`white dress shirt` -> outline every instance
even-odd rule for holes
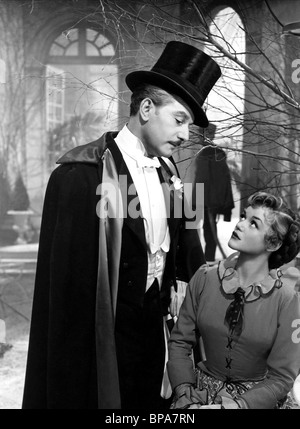
[[[148,248],[148,270],[146,290],[150,287],[156,277],[160,286],[161,285],[166,259],[166,254],[169,250],[170,244],[170,237],[167,219],[167,213],[165,199],[159,177],[155,166],[160,167],[159,159],[155,158],[145,158],[146,151],[141,141],[135,135],[131,133],[126,124],[115,139],[134,182],[140,202],[145,229],[146,241]],[[152,167],[142,166],[149,163]]]

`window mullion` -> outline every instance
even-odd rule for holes
[[[87,58],[86,57],[86,29],[82,27],[80,27],[79,30],[78,38],[79,48],[79,57],[83,59]]]

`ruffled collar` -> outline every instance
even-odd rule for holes
[[[218,268],[218,273],[221,283],[221,288],[225,294],[234,294],[238,288],[241,287],[245,290],[245,301],[248,302],[256,300],[263,296],[273,293],[274,290],[282,287],[283,282],[294,287],[300,275],[299,269],[293,267],[289,267],[286,269],[271,269],[267,277],[266,277],[259,282],[256,282],[245,287],[240,284],[238,274],[235,268],[236,266],[237,260],[239,253],[235,252],[226,259],[220,262]]]

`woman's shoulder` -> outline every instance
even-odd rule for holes
[[[217,275],[219,263],[213,264],[215,265],[210,265],[206,263],[199,267],[195,274],[200,277],[212,277],[216,275]]]
[[[284,295],[289,297],[299,294],[298,290],[297,285],[300,281],[300,273],[299,269],[293,266],[289,266],[289,267],[284,266],[276,270],[276,275],[278,279],[279,279],[282,286],[278,290]],[[270,275],[273,272],[271,271]]]
[[[202,292],[204,288],[208,283],[211,284],[219,283],[218,280],[218,265],[211,266],[207,264],[203,264],[198,268],[190,282],[190,287],[194,293],[198,294]]]
[[[277,270],[278,277],[280,280],[280,287],[275,289],[275,296],[278,297],[282,307],[283,308],[292,306],[292,307],[296,306],[300,312],[300,294],[297,287],[297,283],[300,282],[300,271],[295,267],[289,267],[287,268],[283,267]]]

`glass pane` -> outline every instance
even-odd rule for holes
[[[66,36],[66,37],[70,42],[74,42],[74,41],[78,40],[78,29],[76,28],[72,29],[71,29],[65,32]]]
[[[78,43],[79,42],[74,42],[76,43],[72,43],[67,49],[66,54],[68,56],[75,56],[79,54]]]
[[[91,29],[87,29],[86,32],[86,37],[88,41],[94,42],[97,36],[98,32],[95,32],[97,31]]]
[[[95,40],[95,44],[100,48],[105,45],[109,43],[109,41],[103,34],[99,33],[97,39]]]
[[[99,53],[97,48],[91,43],[87,42],[86,45],[86,55],[89,56],[99,56]]]
[[[104,56],[112,56],[116,53],[115,52],[114,48],[112,44],[111,44],[101,49],[101,55]]]
[[[62,108],[60,107],[56,107],[55,114],[56,112],[56,117],[59,118],[61,117],[62,113]]]
[[[61,92],[57,92],[57,101],[56,99],[57,103],[61,104],[62,102],[62,93]]]
[[[64,48],[63,48],[55,43],[51,46],[50,53],[48,53],[52,56],[63,56],[64,54]]]
[[[56,38],[55,42],[56,42],[60,45],[66,47],[70,42],[68,38],[66,33],[61,34],[58,38]]]

